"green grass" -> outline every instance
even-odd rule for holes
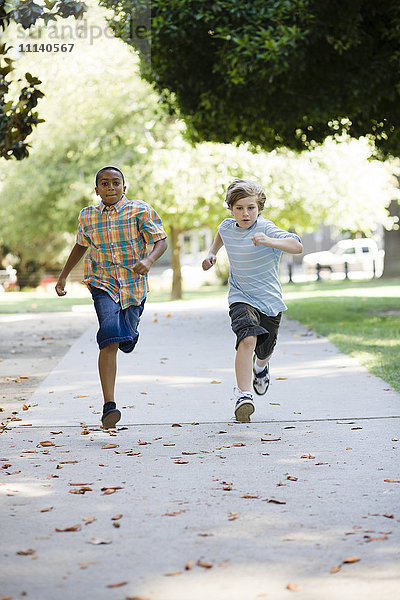
[[[319,282],[304,284],[288,284],[284,286],[284,296],[288,309],[288,316],[301,322],[306,326],[325,336],[342,351],[354,357],[371,372],[385,380],[396,390],[400,392],[400,281],[388,281],[376,280],[359,282],[350,281],[344,282]],[[388,311],[394,311],[393,315]]]

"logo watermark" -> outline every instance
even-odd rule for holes
[[[19,47],[49,47],[63,45],[73,46],[75,41],[87,41],[91,46],[103,39],[120,38],[135,48],[144,62],[150,64],[151,54],[151,13],[150,0],[137,0],[133,5],[131,14],[116,15],[109,24],[105,21],[95,24],[92,19],[84,17],[65,23],[61,18],[44,25],[38,25],[34,28],[24,29],[20,23],[17,27],[17,33],[16,37],[19,42]]]

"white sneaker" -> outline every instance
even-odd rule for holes
[[[250,416],[254,413],[255,409],[253,398],[251,392],[246,391],[242,391],[238,388],[234,386],[233,393],[233,400],[235,400],[235,406],[234,411],[236,420],[239,422],[250,422]]]
[[[267,392],[270,382],[269,367],[269,363],[267,363],[263,370],[257,374],[253,367],[253,388],[255,392],[259,395],[263,395]]]

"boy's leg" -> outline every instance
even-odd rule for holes
[[[257,395],[263,395],[267,392],[270,383],[269,362],[274,350],[276,344],[279,326],[281,319],[281,313],[275,316],[268,316],[260,313],[260,323],[268,332],[268,336],[263,336],[257,343],[255,351],[254,371],[253,384],[253,388]]]
[[[255,349],[257,338],[256,336],[248,336],[241,340],[238,346],[235,361],[235,369],[237,384],[238,388],[242,391],[247,391],[251,390],[252,380],[252,368],[253,354]]]
[[[117,354],[119,343],[115,342],[104,347],[100,350],[98,362],[98,367],[102,390],[103,391],[104,405],[108,402],[114,402],[114,395],[117,366]]]
[[[262,360],[257,357],[256,356],[255,363],[255,371],[257,372],[261,372],[267,364],[269,361],[272,355],[271,353],[268,357]]]
[[[113,428],[120,419],[121,415],[120,411],[116,408],[114,397],[115,384],[117,367],[117,352],[120,344],[117,342],[106,345],[100,350],[98,362],[99,373],[104,400],[102,422],[104,428]]]
[[[254,412],[254,405],[251,392],[252,368],[252,359],[257,339],[256,336],[246,336],[238,344],[235,362],[235,371],[238,388],[234,388],[235,409],[234,410],[237,422],[249,422],[251,414]]]

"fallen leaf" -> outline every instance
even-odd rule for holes
[[[339,566],[333,567],[330,571],[331,574],[336,573],[340,571],[341,569],[341,565],[337,565]]]
[[[388,538],[388,536],[383,536],[375,537],[363,536],[367,538],[366,541],[367,542],[377,541],[382,540],[387,540]]]
[[[293,481],[297,481],[298,479],[297,477],[288,475],[286,478],[288,480]]]
[[[185,566],[185,570],[190,570],[192,569],[194,565],[194,561],[188,561]]]
[[[241,498],[250,499],[256,499],[260,496],[254,495],[244,495],[242,496],[241,497]]]
[[[27,556],[32,555],[35,553],[35,550],[31,548],[28,549],[24,551],[24,550],[17,551],[17,555],[23,556]]]
[[[175,572],[165,573],[164,576],[173,577],[171,576],[176,576],[182,574],[182,571],[177,571]]]
[[[119,445],[117,444],[106,444],[102,446],[102,449],[111,449],[119,447]]]
[[[29,406],[25,404],[23,404],[22,409],[22,410],[27,411],[25,410],[29,410]]]
[[[273,499],[269,499],[263,500],[269,503],[280,504],[286,504],[286,501],[282,501],[275,499],[271,498]]]
[[[82,487],[70,490],[69,489],[69,493],[74,494],[82,494],[82,495],[89,491],[93,491],[91,487],[87,486],[84,486]]]
[[[102,490],[101,491],[105,492],[101,495],[108,495],[113,494],[116,490],[121,489],[123,489],[123,487],[119,486],[115,486],[117,487],[112,487],[108,488],[104,487],[100,489]]]
[[[302,457],[300,458],[315,459],[315,456],[314,456],[310,454],[305,454],[300,456]]]
[[[399,483],[400,483],[400,480],[388,478],[383,480],[386,482]]]
[[[165,516],[176,516],[178,515],[186,512],[186,510],[182,509],[184,510],[181,510],[173,512],[169,512],[165,513]]]
[[[341,562],[344,564],[349,564],[357,562],[361,560],[359,557],[355,556],[350,556],[346,558]]]
[[[88,395],[77,395],[72,398],[81,398],[88,397]]]
[[[121,519],[123,516],[123,514],[118,514],[116,515],[112,517],[111,516],[111,520],[112,520],[116,521]]]
[[[87,517],[83,517],[83,521],[84,521],[86,525],[91,523],[97,520],[97,518],[93,516],[89,516]]]
[[[174,463],[177,464],[189,464],[189,461],[181,460],[183,459],[177,459],[179,460],[174,460]]]
[[[276,377],[275,380],[285,380],[288,378],[286,377]]]
[[[213,564],[202,560],[198,560],[196,564],[201,567],[208,569],[213,567]]]
[[[82,525],[78,524],[76,525],[62,529],[56,528],[55,531],[58,532],[75,532],[80,530]]]
[[[87,566],[94,564],[96,564],[96,562],[92,561],[82,561],[78,563],[80,566],[80,567],[82,570],[87,568]]]
[[[298,584],[292,583],[291,583],[287,585],[286,588],[287,589],[294,592],[297,592],[302,590],[302,586]]]
[[[392,514],[383,514],[384,517],[392,519],[394,518],[394,515]]]
[[[107,588],[118,588],[127,585],[128,582],[126,581],[122,582],[121,582],[113,584],[109,584],[108,583]]]
[[[278,441],[282,439],[280,437],[278,438],[261,438],[261,441],[266,442],[274,441]]]
[[[218,384],[222,382],[217,380],[212,380],[210,383],[214,384]]]
[[[232,446],[237,447],[242,447],[246,446],[246,444],[241,442],[237,442],[239,443],[233,443]]]
[[[90,539],[88,543],[95,545],[100,545],[104,544],[105,545],[113,543],[110,541],[112,540],[105,540],[94,537]]]
[[[51,511],[53,508],[54,507],[50,507],[42,509],[39,511],[42,512],[42,513]]]
[[[152,443],[150,442],[140,440],[139,439],[137,443],[140,445],[149,445]]]
[[[51,441],[46,440],[41,442],[40,441],[40,445],[44,447],[55,446],[55,444]]]
[[[172,424],[172,427],[182,427],[182,425],[180,424],[174,423],[176,424]]]
[[[231,521],[235,520],[240,517],[239,516],[237,513],[230,512],[228,516],[228,520]]]

